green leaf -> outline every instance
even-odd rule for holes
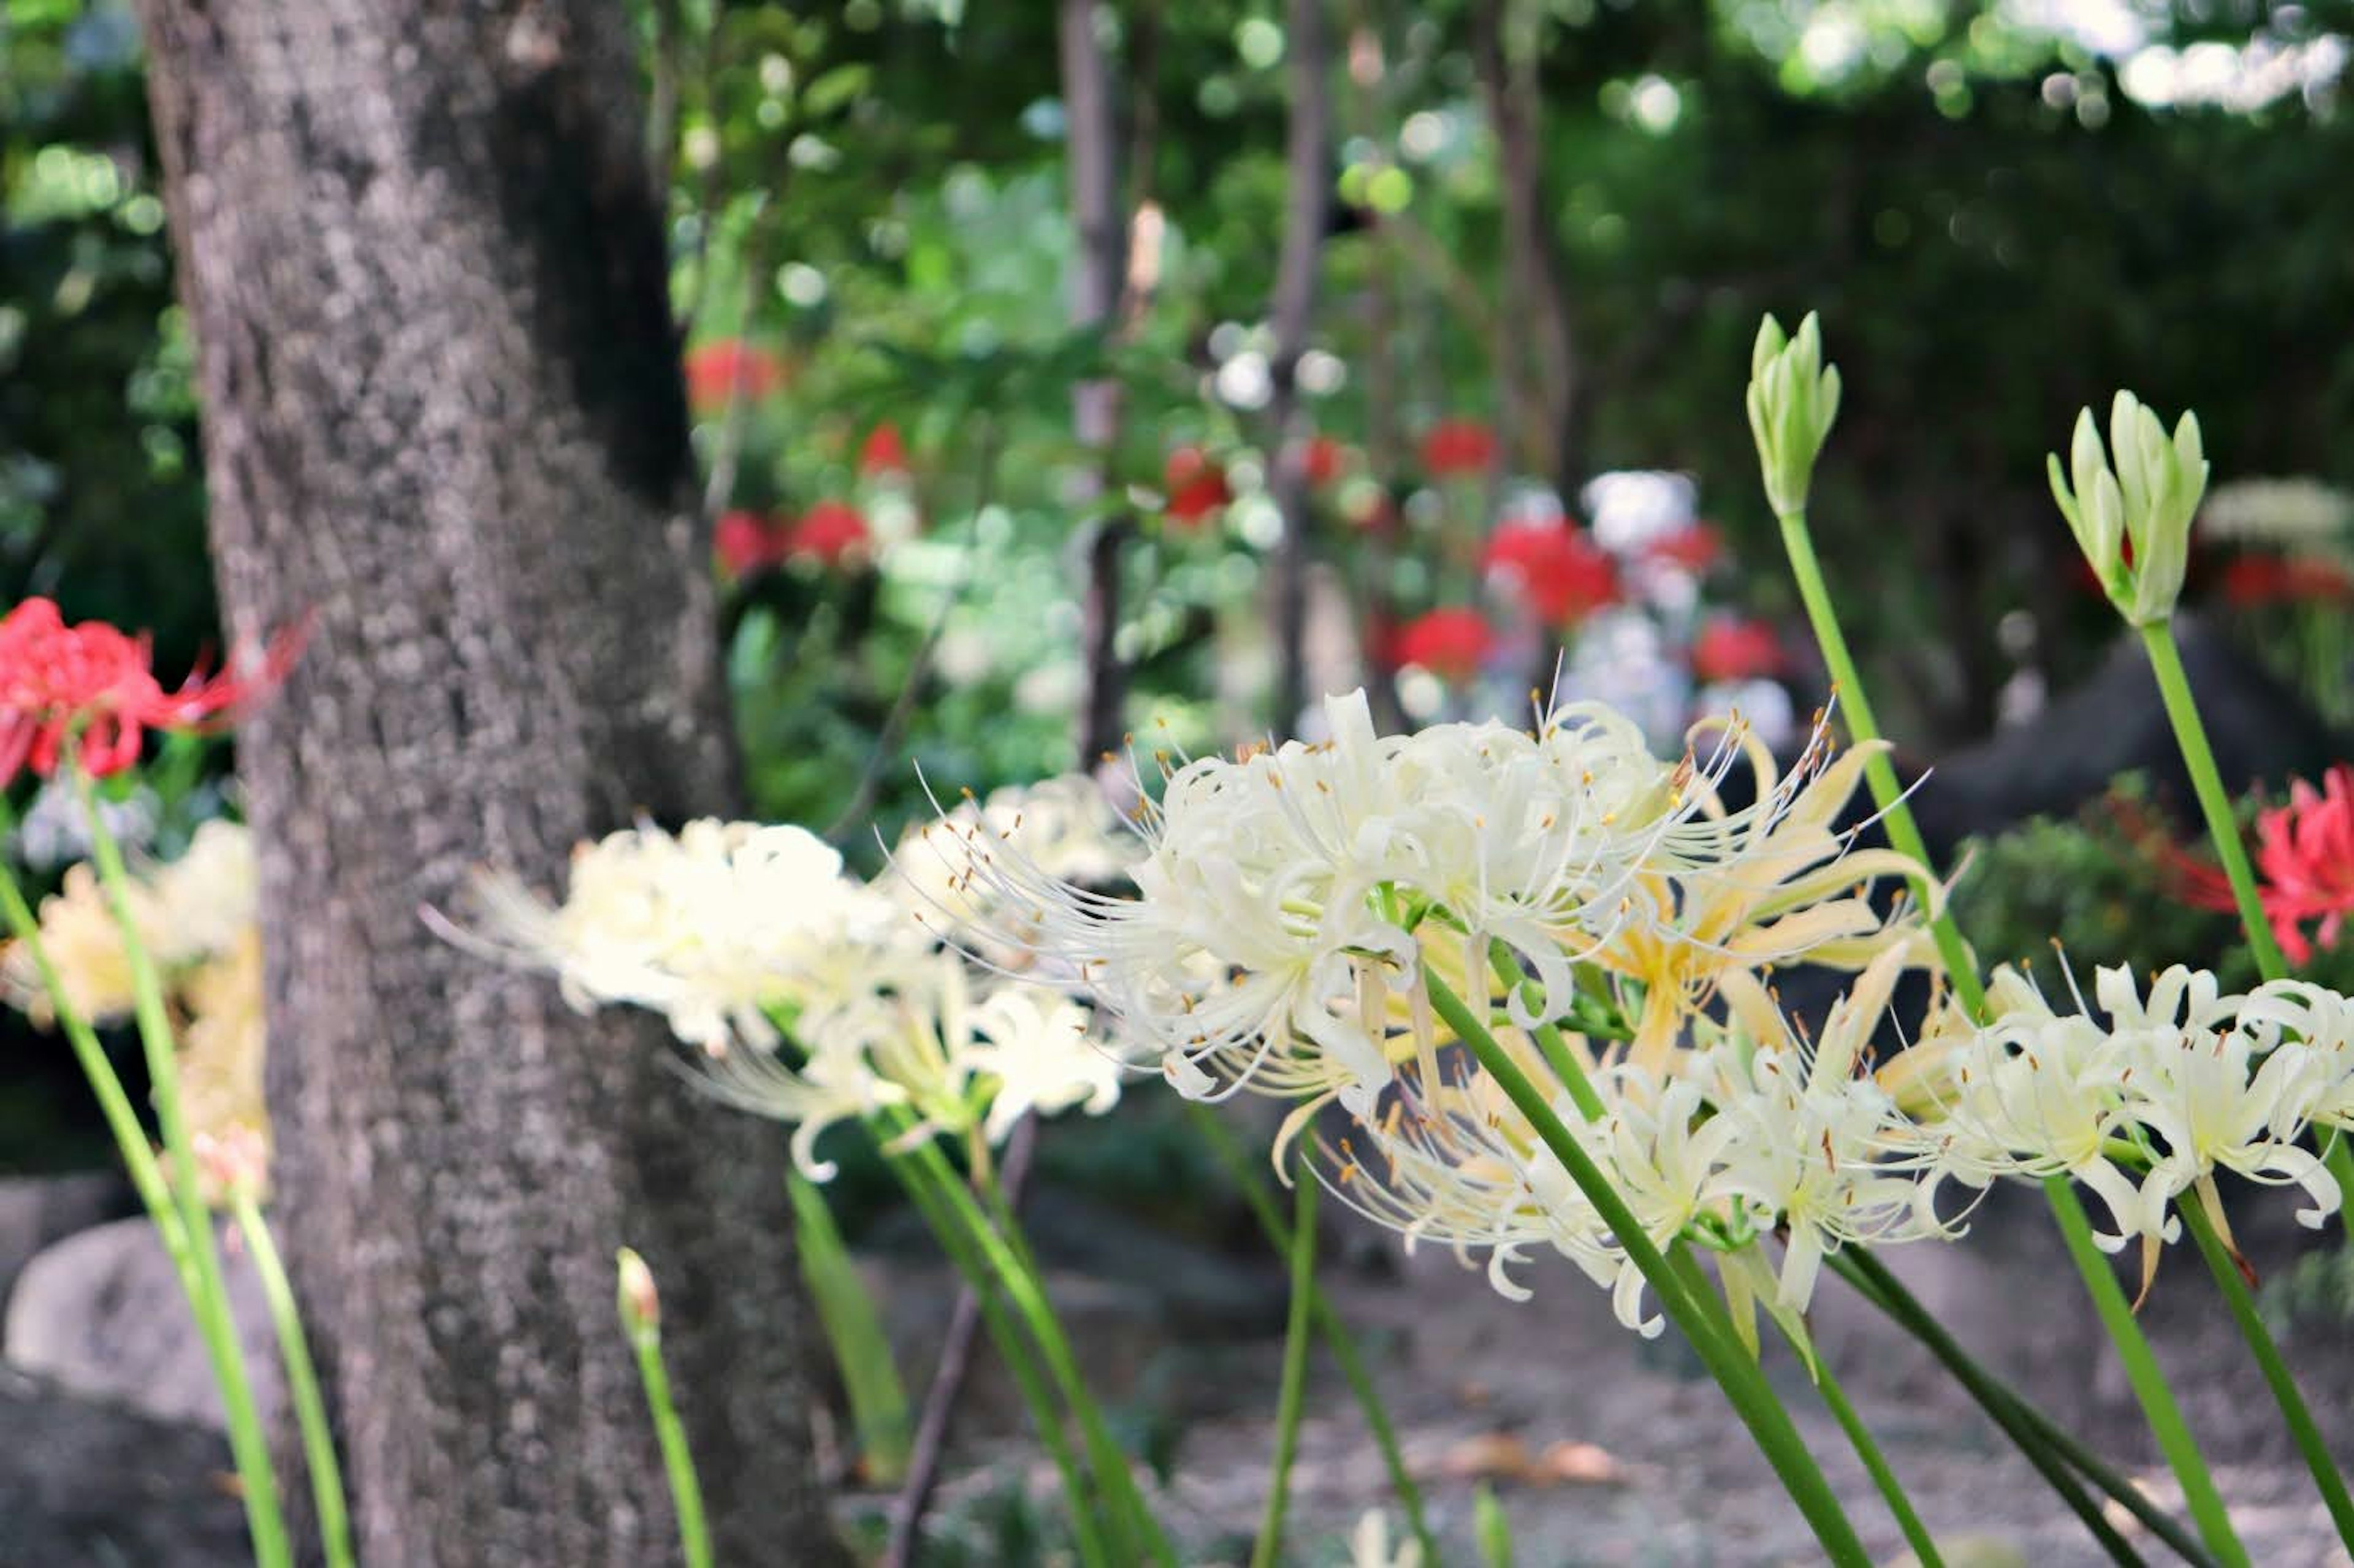
[[[841,1373],[867,1478],[878,1486],[893,1486],[905,1475],[913,1435],[908,1401],[875,1303],[857,1273],[822,1195],[812,1183],[795,1171],[787,1178],[796,1218],[798,1248],[803,1279],[817,1309]]]

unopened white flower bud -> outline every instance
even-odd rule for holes
[[[2056,453],[2046,460],[2054,498],[2105,590],[2123,616],[2137,627],[2161,623],[2170,616],[2180,591],[2187,564],[2190,527],[2205,491],[2209,469],[2196,415],[2184,413],[2170,438],[2156,414],[2128,392],[2119,391],[2113,401],[2105,451],[2091,409],[2081,410],[2073,435],[2069,465],[2064,472]]]
[[[1809,312],[1795,336],[1787,336],[1773,315],[1764,319],[1753,349],[1753,366],[1745,402],[1767,496],[1778,516],[1804,510],[1815,463],[1837,416],[1841,380],[1836,366],[1824,366],[1818,317]]]

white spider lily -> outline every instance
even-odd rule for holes
[[[1536,983],[1507,992],[1508,1014],[1522,1027],[1567,1013],[1575,1000],[1574,967],[1655,908],[1628,892],[1638,873],[1682,874],[1759,852],[1797,853],[1789,834],[1751,834],[1752,822],[1787,819],[1811,833],[1816,802],[1792,812],[1803,779],[1770,784],[1756,806],[1700,821],[1696,813],[1741,747],[1727,736],[1704,768],[1652,758],[1631,721],[1598,705],[1563,707],[1531,735],[1499,724],[1439,726],[1409,736],[1377,736],[1363,693],[1327,700],[1329,739],[1184,762],[1140,817],[1151,852],[1132,870],[1136,896],[1115,897],[1055,875],[1016,844],[968,830],[926,841],[949,865],[948,909],[991,909],[993,938],[1028,950],[1027,970],[1078,981],[1119,1032],[1189,1097],[1214,1100],[1242,1089],[1310,1100],[1336,1096],[1362,1118],[1376,1103],[1402,1057],[1390,1040],[1391,998],[1414,991],[1428,942],[1459,943],[1465,969],[1483,973],[1491,942],[1519,954]],[[1780,883],[1781,909],[1809,891]]]
[[[954,1054],[957,1066],[996,1080],[983,1129],[991,1142],[1001,1142],[1026,1112],[1048,1115],[1076,1106],[1089,1115],[1103,1115],[1119,1101],[1123,1073],[1121,1063],[1090,1036],[1087,1010],[1068,1001],[1039,991],[1008,986],[998,989],[975,1009],[970,1022],[974,1038]]]

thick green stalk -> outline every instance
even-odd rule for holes
[[[1830,1368],[1819,1357],[1808,1358],[1818,1389],[1885,1502],[1921,1568],[1944,1568],[1942,1557],[1877,1443],[1844,1393]],[[1670,1260],[1695,1300],[1702,1303],[1722,1335],[1731,1339],[1736,1335],[1727,1307],[1712,1286],[1690,1246],[1680,1240],[1669,1250]]]
[[[1428,1529],[1420,1490],[1405,1462],[1396,1433],[1353,1340],[1337,1309],[1311,1279],[1310,1294],[1319,1332],[1360,1406],[1387,1470],[1391,1484],[1427,1564],[1440,1563],[1437,1542]],[[1199,1102],[1186,1101],[1185,1108],[1220,1164],[1238,1188],[1269,1243],[1279,1255],[1291,1255],[1291,1233],[1255,1163],[1244,1153],[1215,1113]]]
[[[1851,739],[1860,745],[1882,738],[1863,683],[1848,646],[1811,541],[1804,511],[1781,514],[1782,536],[1809,621],[1833,681],[1835,703]],[[1875,753],[1865,761],[1866,780],[1892,846],[1935,875],[1935,867],[1904,798],[1903,788],[1885,752]],[[1932,938],[1956,993],[1974,1015],[1983,1015],[1987,1004],[1983,986],[1956,925],[1942,910],[1930,925]]]
[[[1303,1410],[1315,1281],[1317,1179],[1303,1166],[1295,1175],[1295,1202],[1290,1249],[1290,1295],[1268,1494],[1263,1519],[1251,1560],[1251,1568],[1274,1568],[1280,1555],[1291,1468],[1297,1453],[1299,1428]]]
[[[233,1198],[233,1212],[263,1289],[277,1336],[309,1474],[323,1552],[330,1568],[349,1568],[353,1562],[346,1502],[332,1431],[295,1298],[268,1224],[251,1193],[240,1191]]]
[[[677,1414],[661,1350],[659,1324],[650,1312],[632,1312],[628,1303],[629,1286],[624,1281],[622,1321],[636,1358],[642,1385],[655,1427],[677,1518],[682,1550],[687,1568],[712,1568],[714,1561],[701,1489],[683,1425]]]
[[[2169,722],[2190,779],[2209,835],[2224,871],[2252,953],[2264,981],[2288,979],[2289,968],[2262,904],[2240,829],[2220,772],[2169,622],[2158,622],[2139,629]],[[2343,1135],[2325,1135],[2324,1158],[2341,1191],[2354,1200],[2354,1150]]]
[[[2184,1224],[2193,1236],[2222,1290],[2231,1312],[2255,1357],[2293,1436],[2312,1474],[2343,1543],[2354,1550],[2354,1505],[2323,1437],[2286,1364],[2265,1327],[2235,1261],[2196,1198],[2177,1206]]]
[[[1921,1568],[1944,1568],[1942,1557],[1877,1443],[1844,1393],[1830,1368],[1819,1357],[1809,1356],[1809,1365],[1819,1392],[1885,1502]],[[1696,1302],[1700,1302],[1722,1335],[1728,1340],[1737,1337],[1727,1308],[1710,1283],[1689,1245],[1680,1239],[1668,1251],[1671,1264]]]
[[[1475,1015],[1436,973],[1425,971],[1434,1006],[1565,1169],[1659,1298],[1663,1309],[1702,1357],[1817,1535],[1829,1561],[1840,1564],[1864,1565],[1870,1559],[1791,1420],[1744,1350],[1718,1331],[1608,1181],[1553,1110],[1547,1099],[1496,1041],[1484,1017]]]
[[[217,1385],[259,1568],[282,1568],[292,1560],[268,1447],[227,1294],[212,1220],[202,1201],[192,1142],[178,1100],[176,1046],[159,980],[136,928],[124,861],[86,779],[80,790],[90,821],[95,863],[124,946],[133,984],[136,1022],[151,1079],[151,1092],[170,1166],[171,1198],[182,1228],[195,1278],[190,1305]]]
[[[2109,1264],[2095,1244],[2082,1205],[2065,1177],[2053,1176],[2041,1183],[2066,1245],[2123,1363],[2145,1415],[2184,1489],[2190,1509],[2211,1551],[2227,1566],[2247,1562],[2204,1461]],[[1805,513],[1802,509],[1779,513],[1783,538],[1810,623],[1835,683],[1849,733],[1858,744],[1877,741],[1881,736],[1812,545]],[[1933,874],[1935,870],[1895,775],[1883,753],[1866,761],[1866,780],[1892,844]],[[1972,1017],[1983,1022],[1987,1015],[1987,992],[1949,911],[1940,909],[1929,921],[1932,936],[1953,987]]]
[[[971,1192],[958,1179],[936,1143],[926,1139],[913,1152],[932,1171],[938,1188],[1003,1284],[1015,1309],[1029,1329],[1050,1377],[1079,1422],[1092,1466],[1143,1552],[1164,1568],[1177,1568],[1173,1551],[1145,1503],[1123,1452],[1112,1437],[1078,1371],[1075,1354],[1024,1249],[1013,1245],[991,1221]]]
[[[2208,831],[2229,883],[2245,934],[2264,980],[2285,979],[2289,969],[2262,905],[2235,815],[2221,778],[2169,623],[2159,621],[2139,629],[2169,722],[2190,779]]]
[[[2193,1568],[2213,1568],[2213,1559],[2179,1522],[2158,1508],[2147,1494],[1967,1354],[1930,1312],[1865,1248],[1850,1248],[1833,1255],[1829,1263],[1863,1298],[1915,1338],[1941,1361],[2071,1508],[2115,1562],[2128,1568],[2144,1561],[2115,1530],[2079,1483],[2071,1467],[2126,1510]]]
[[[1817,1361],[1817,1385],[1825,1404],[1845,1434],[1889,1508],[1921,1568],[1943,1568],[1943,1558],[1879,1446],[1828,1365]]]
[[[1040,1437],[1061,1478],[1080,1562],[1088,1568],[1108,1568],[1113,1560],[1104,1543],[1086,1478],[1064,1428],[1064,1418],[1020,1329],[1005,1308],[1001,1285],[960,1221],[934,1189],[932,1173],[911,1155],[898,1154],[889,1159],[893,1170],[952,1264],[974,1291],[986,1331],[1015,1383]]]

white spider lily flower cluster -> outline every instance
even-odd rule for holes
[[[2296,1217],[2316,1229],[2344,1202],[2337,1181],[2303,1140],[2310,1128],[2341,1132],[2354,1125],[2354,1001],[2304,981],[2271,981],[2244,995],[2223,995],[2213,974],[2176,966],[2155,977],[2146,998],[2126,968],[2097,970],[2094,997],[2108,1021],[2105,1026],[2084,1005],[2062,1013],[2014,971],[1999,971],[1992,992],[1996,1016],[1988,1027],[1937,1043],[1929,1092],[1942,1112],[1921,1128],[1919,1153],[1931,1176],[1981,1188],[1996,1178],[2067,1175],[2084,1182],[2103,1202],[2112,1227],[2095,1237],[2111,1252],[2140,1238],[2146,1291],[2163,1245],[2179,1237],[2179,1202],[2191,1192],[2228,1244],[2231,1236],[2213,1177],[2224,1171],[2262,1184],[2299,1186],[2310,1202]]]
[[[551,907],[507,873],[486,873],[476,878],[475,899],[482,913],[475,944],[525,966],[553,969],[569,1003],[582,1011],[624,1002],[663,1012],[680,1040],[721,1056],[736,1043],[772,1049],[780,1038],[768,1013],[776,1007],[853,1000],[928,950],[931,943],[887,900],[844,874],[839,853],[802,828],[705,820],[689,822],[675,835],[648,825],[614,833],[575,852],[566,901]]]
[[[1681,1053],[1660,1068],[1627,1059],[1586,1075],[1601,1113],[1588,1119],[1565,1093],[1553,1107],[1658,1249],[1687,1238],[1721,1252],[1728,1284],[1762,1279],[1768,1309],[1794,1326],[1809,1305],[1824,1258],[1845,1245],[1876,1245],[1957,1235],[1920,1195],[1925,1177],[1911,1153],[1918,1133],[1893,1098],[1860,1068],[1868,1034],[1886,1009],[1896,979],[1915,955],[1897,945],[1873,962],[1828,1019],[1819,1044],[1807,1046],[1756,981],[1727,992],[1731,1026],[1709,1048]],[[1384,1113],[1320,1150],[1322,1179],[1346,1203],[1408,1238],[1449,1245],[1462,1256],[1486,1250],[1490,1284],[1514,1300],[1529,1294],[1511,1275],[1532,1246],[1550,1245],[1610,1293],[1620,1322],[1648,1338],[1662,1331],[1664,1319],[1648,1308],[1646,1277],[1576,1184],[1483,1071],[1434,1077],[1411,1062],[1401,1068]],[[1543,1070],[1540,1054],[1513,1031],[1498,1038],[1532,1074]],[[1778,1273],[1755,1263],[1757,1243],[1778,1233],[1787,1242]]]
[[[249,832],[240,823],[216,819],[199,826],[178,858],[160,864],[135,860],[125,902],[137,939],[159,974],[177,1036],[181,1108],[193,1135],[201,1142],[238,1149],[260,1187],[269,1145],[262,1087],[265,1045],[262,950],[258,918],[258,871]],[[92,865],[69,867],[58,893],[43,900],[38,912],[41,946],[58,982],[58,997],[48,992],[26,944],[0,942],[0,1001],[17,1006],[44,1027],[54,1023],[60,996],[69,1012],[101,1025],[129,1020],[135,1007],[130,950]],[[207,1186],[208,1202],[226,1190]]]
[[[1001,1140],[1025,1112],[1107,1111],[1119,1098],[1121,1064],[1092,1038],[1086,1009],[973,968],[912,916],[896,877],[868,885],[846,874],[839,853],[801,828],[703,820],[673,834],[649,825],[613,834],[575,853],[566,899],[552,906],[507,873],[482,873],[473,887],[478,921],[471,930],[442,923],[445,935],[482,955],[556,973],[568,1003],[583,1011],[625,1004],[661,1012],[680,1042],[696,1047],[695,1081],[725,1103],[792,1125],[794,1161],[815,1181],[835,1172],[815,1151],[819,1138],[836,1123],[889,1118],[906,1139],[972,1130]]]
[[[988,942],[1022,949],[1030,965],[1084,989],[1139,1054],[1153,1056],[1184,1095],[1212,1101],[1243,1089],[1315,1101],[1336,1097],[1361,1117],[1370,1112],[1408,1047],[1393,1038],[1393,1014],[1414,1002],[1418,969],[1440,946],[1479,971],[1492,943],[1511,951],[1534,978],[1505,999],[1515,1023],[1564,1017],[1577,1001],[1576,967],[1642,927],[1679,952],[1704,948],[1752,964],[1791,956],[1812,941],[1738,943],[1750,921],[1786,915],[1821,893],[1816,880],[1846,849],[1829,821],[1846,797],[1805,793],[1826,759],[1820,746],[1788,778],[1764,775],[1760,799],[1737,811],[1722,810],[1713,786],[1744,748],[1736,726],[1721,735],[1706,764],[1653,757],[1633,722],[1599,704],[1558,707],[1532,733],[1496,723],[1440,725],[1409,736],[1377,736],[1363,692],[1326,701],[1327,739],[1172,763],[1161,799],[1139,811],[1149,852],[1132,870],[1135,896],[1109,895],[1057,874],[1013,844],[970,831],[934,837],[959,899],[990,912]],[[1676,927],[1688,901],[1670,885],[1707,878],[1731,914],[1680,937]],[[1868,865],[1832,878],[1841,888],[1882,869]],[[1778,824],[1808,832],[1802,853]],[[1849,936],[1881,927],[1868,916]]]

